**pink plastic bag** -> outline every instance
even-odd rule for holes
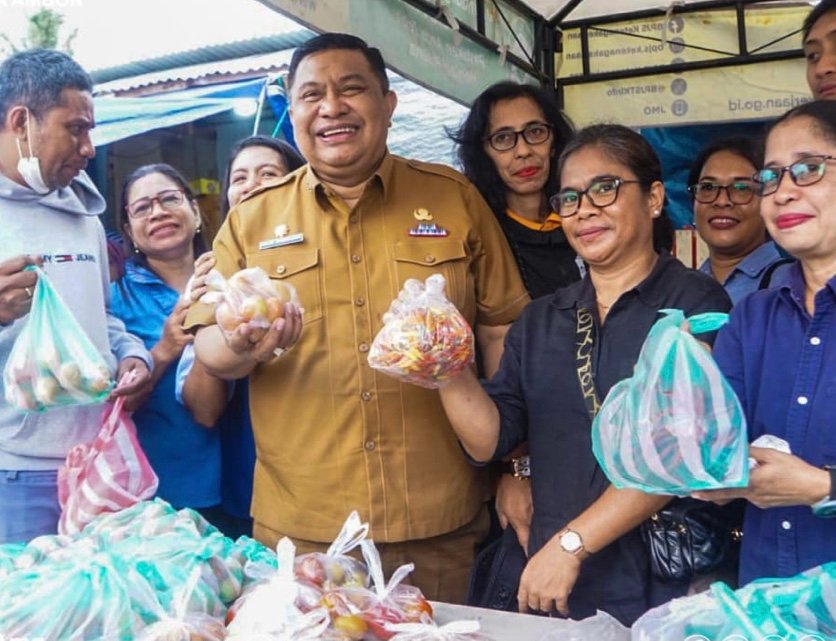
[[[58,471],[58,496],[62,511],[58,526],[59,534],[77,534],[100,514],[120,511],[142,501],[153,497],[158,487],[158,479],[138,441],[134,423],[124,408],[124,397],[120,397],[104,411],[102,428],[92,444],[78,444],[68,452],[65,465]]]

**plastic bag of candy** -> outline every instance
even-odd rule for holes
[[[255,335],[256,339],[265,334],[273,322],[284,315],[286,303],[293,303],[299,308],[300,304],[296,290],[291,284],[270,278],[264,270],[257,266],[239,271],[226,279],[216,270],[211,270],[206,278],[207,293],[200,298],[200,303],[215,304],[215,320],[226,336],[232,335],[239,326],[246,324],[261,331]]]
[[[433,274],[423,283],[414,279],[407,280],[397,298],[392,303],[383,317],[383,326],[376,336],[369,351],[368,361],[371,367],[406,382],[432,389],[438,388],[474,361],[475,348],[473,331],[459,311],[445,296],[446,281],[441,274]]]
[[[480,632],[480,625],[478,621],[472,620],[455,621],[439,626],[434,623],[408,623],[392,624],[387,627],[395,634],[391,637],[391,641],[492,641],[489,637]]]
[[[201,612],[196,612],[190,607],[194,600],[193,595],[201,580],[201,567],[194,567],[186,583],[182,585],[173,604],[173,614],[161,614],[159,620],[145,628],[137,637],[136,641],[223,641],[226,637],[226,629],[223,623],[217,618]]]
[[[11,349],[3,374],[6,402],[22,411],[40,411],[59,406],[99,403],[106,398],[113,384],[112,376],[109,366],[42,270],[37,267],[31,267],[38,275],[29,314]]]
[[[353,511],[347,519],[338,535],[325,553],[311,553],[298,556],[294,562],[294,573],[297,579],[308,583],[322,589],[331,589],[336,587],[353,586],[368,587],[369,583],[368,571],[364,563],[347,555],[367,537],[369,528],[368,523],[362,523],[357,512]]]
[[[640,352],[633,375],[612,387],[595,418],[592,430],[593,451],[601,468],[615,487],[637,489],[647,493],[686,496],[693,491],[748,486],[748,446],[745,416],[735,393],[710,355],[689,332],[682,329],[685,317],[681,310],[667,309],[651,328]],[[727,321],[727,315],[710,313],[688,318],[693,334],[715,331]]]

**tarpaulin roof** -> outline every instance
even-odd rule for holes
[[[149,131],[186,123],[233,109],[240,100],[257,100],[265,81],[265,77],[253,80],[192,88],[158,95],[133,98],[102,96],[93,97],[97,124],[91,134],[96,147]]]

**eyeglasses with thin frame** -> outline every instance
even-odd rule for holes
[[[525,142],[530,145],[538,145],[544,143],[550,139],[552,128],[550,124],[537,122],[528,124],[524,128],[519,130],[503,129],[499,130],[484,138],[495,151],[508,151],[516,147],[519,137],[522,136]]]
[[[577,213],[583,196],[585,195],[591,204],[596,207],[603,208],[611,205],[617,200],[620,186],[626,184],[640,184],[639,180],[626,180],[619,177],[603,177],[595,179],[585,190],[565,189],[552,196],[549,201],[553,210],[562,218],[571,217]]]
[[[131,203],[126,206],[126,210],[129,216],[134,219],[139,219],[147,217],[152,213],[154,202],[157,202],[161,208],[168,212],[173,211],[184,203],[184,191],[177,189],[159,191],[156,196],[140,198]]]
[[[728,200],[733,204],[744,205],[750,203],[753,199],[758,188],[752,180],[737,180],[731,183],[724,185],[706,180],[687,187],[688,191],[697,202],[704,204],[710,204],[715,202],[718,198],[721,192],[725,189]]]
[[[828,155],[812,155],[803,158],[787,166],[775,167],[766,167],[756,172],[753,178],[759,186],[760,196],[766,196],[775,193],[778,189],[785,172],[789,175],[794,184],[801,187],[809,186],[822,180],[825,174],[827,160],[836,160],[836,156]]]

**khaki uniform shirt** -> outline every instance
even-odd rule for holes
[[[370,522],[373,539],[383,542],[414,540],[447,533],[473,520],[486,493],[483,475],[467,463],[436,392],[400,382],[369,367],[366,357],[384,314],[406,280],[441,273],[447,280],[447,295],[472,325],[506,325],[515,319],[529,300],[499,225],[476,189],[458,171],[387,155],[353,210],[321,183],[307,165],[232,210],[213,244],[219,270],[227,276],[242,268],[259,266],[272,277],[293,284],[304,308],[304,328],[299,343],[281,357],[257,367],[250,376],[251,416],[257,449],[253,511],[255,520],[274,530],[305,540],[330,541],[338,532],[346,516],[355,509]],[[186,326],[214,323],[211,308],[197,305],[190,312]],[[421,225],[436,225],[436,235],[409,235]]]

